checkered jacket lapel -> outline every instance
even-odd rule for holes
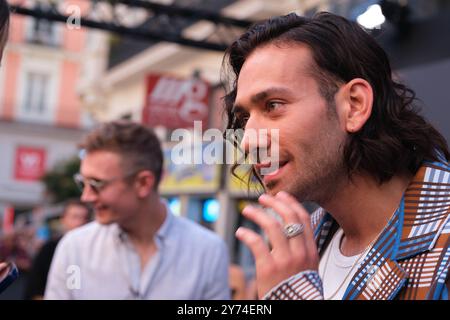
[[[441,291],[439,286],[444,286],[449,267],[449,260],[450,256],[449,245],[450,223],[449,219],[450,207],[450,168],[447,162],[441,162],[425,163],[419,170],[408,187],[402,199],[399,207],[361,264],[345,293],[344,299],[362,299],[366,300],[399,298],[404,299],[436,299],[435,293]],[[312,224],[315,229],[315,238],[320,253],[325,249],[324,245],[333,235],[333,226],[337,223],[322,208],[312,214]]]

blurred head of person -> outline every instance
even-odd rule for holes
[[[10,14],[9,7],[6,1],[7,0],[0,0],[0,63],[1,61],[4,47],[6,43],[8,37],[9,27],[9,18]]]
[[[160,143],[152,129],[127,120],[121,120],[106,123],[87,135],[80,147],[85,151],[81,161],[80,174],[75,178],[82,189],[81,200],[92,205],[96,221],[102,224],[117,223],[125,228],[135,216],[160,201],[157,190],[161,177],[163,165],[163,155]]]
[[[90,218],[90,211],[87,205],[76,199],[72,199],[74,200],[69,200],[66,204],[60,220],[63,230],[63,232],[67,232],[74,229],[79,227],[89,222]]]
[[[1,238],[0,239],[0,260],[5,258],[3,252],[5,252],[13,249],[15,245],[16,239],[16,233],[12,231],[10,231],[8,232],[3,234]]]

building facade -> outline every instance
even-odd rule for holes
[[[108,44],[108,37],[102,32],[89,30],[68,24],[12,14],[11,19],[9,39],[4,53],[0,76],[0,213],[6,206],[12,206],[18,211],[27,211],[34,207],[45,203],[44,185],[39,180],[45,172],[52,169],[54,165],[77,155],[77,144],[84,133],[94,122],[91,115],[83,108],[79,90],[96,81],[106,67]],[[86,1],[61,1],[60,5],[76,5],[85,11]]]

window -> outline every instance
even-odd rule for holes
[[[58,46],[60,41],[59,30],[57,23],[45,19],[29,18],[27,20],[26,34],[27,42],[48,46]],[[49,3],[44,3],[41,1],[35,1],[34,5],[36,10],[40,10],[44,12],[56,12],[55,4]]]
[[[55,46],[57,45],[56,36],[56,27],[53,22],[47,20],[41,19],[33,19],[31,23],[31,31],[30,29],[28,40],[33,43],[41,44],[46,45]]]
[[[60,77],[61,63],[57,58],[49,59],[52,55],[48,55],[44,58],[41,58],[36,55],[28,55],[23,60],[18,79],[18,89],[16,94],[17,108],[15,108],[15,115],[17,119],[22,121],[46,124],[53,123],[55,120],[58,100],[60,97]]]
[[[35,115],[37,116],[46,114],[48,111],[48,92],[50,77],[48,74],[35,72],[27,72],[25,76],[25,88],[24,93],[25,95],[23,101],[22,109],[24,113],[31,116]]]

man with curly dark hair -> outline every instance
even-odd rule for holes
[[[279,160],[275,164],[261,156],[252,167],[267,191],[258,200],[266,209],[249,206],[244,209],[243,215],[258,224],[268,236],[270,248],[261,236],[246,228],[239,228],[235,235],[251,249],[255,257],[258,293],[261,299],[448,299],[450,183],[449,151],[445,139],[414,108],[414,92],[393,79],[390,64],[386,54],[371,36],[356,23],[329,13],[319,13],[311,19],[292,14],[274,18],[253,26],[229,47],[224,61],[231,71],[231,86],[225,98],[229,129],[245,129],[240,143],[246,154],[272,153],[277,150]],[[311,217],[301,205],[301,201],[313,201],[321,206]],[[252,144],[251,134],[262,129],[268,134],[266,138]],[[279,219],[266,213],[267,209],[275,210]],[[270,134],[277,129],[276,139]]]

